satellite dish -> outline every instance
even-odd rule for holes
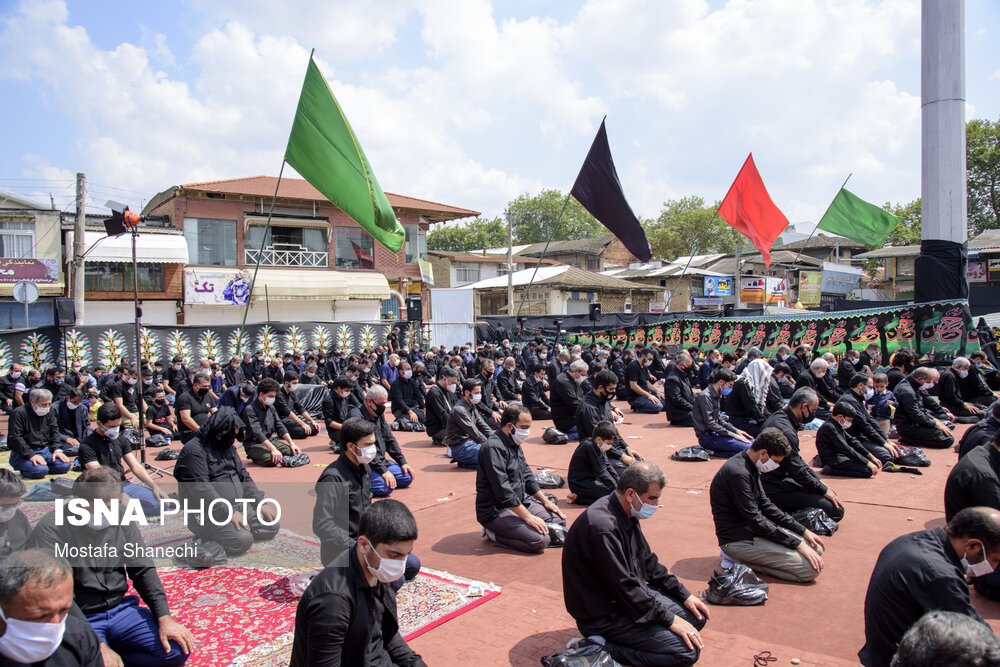
[[[39,290],[35,283],[27,281],[20,281],[13,286],[12,291],[12,296],[18,303],[29,304],[36,302],[39,296]]]

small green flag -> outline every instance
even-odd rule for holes
[[[817,228],[837,234],[870,246],[883,246],[888,235],[900,222],[899,218],[888,213],[879,207],[865,201],[842,187],[820,222]]]
[[[328,85],[314,61],[310,59],[285,154],[285,161],[334,204],[371,234],[375,239],[394,252],[398,252],[405,240],[405,231],[397,219],[387,198],[377,181],[359,142]]]

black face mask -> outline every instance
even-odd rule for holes
[[[162,406],[166,403],[165,399],[154,399],[154,404],[158,406]]]
[[[219,450],[226,450],[234,445],[236,438],[236,434],[231,432],[223,434],[212,441],[214,447]]]
[[[200,388],[196,390],[196,395],[200,398],[202,398],[206,396],[208,392],[208,388]]]
[[[371,410],[376,417],[380,417],[384,414],[385,410],[385,405],[379,405],[372,403],[371,406]]]
[[[801,423],[806,424],[810,422],[815,418],[815,414],[816,414],[814,411],[808,410],[805,417]]]

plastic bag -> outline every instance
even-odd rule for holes
[[[223,565],[228,561],[224,548],[215,541],[202,541],[198,539],[194,539],[185,544],[174,559],[175,563],[181,566],[196,569],[205,569],[210,567]]]
[[[168,435],[158,433],[150,436],[146,439],[146,443],[147,447],[162,447],[169,446],[171,440]]]
[[[893,463],[906,466],[928,467],[932,464],[923,450],[918,447],[902,445],[897,445],[900,454],[893,460]]]
[[[614,660],[604,646],[587,640],[583,640],[573,647],[554,655],[541,658],[541,664],[545,667],[621,667],[620,663]]]
[[[310,463],[310,457],[304,453],[299,453],[299,454],[288,456],[282,456],[280,464],[283,467],[299,467]]]
[[[817,535],[828,536],[832,536],[840,526],[827,515],[823,509],[817,508],[806,508],[796,512],[791,516],[798,522]]]
[[[155,460],[160,461],[171,460],[175,460],[179,458],[180,452],[176,450],[167,448],[160,451],[155,458]]]
[[[547,444],[565,444],[569,441],[567,435],[554,427],[548,427],[543,433],[543,441]]]
[[[762,604],[767,600],[769,588],[768,584],[759,579],[755,573],[746,565],[738,563],[724,570],[716,570],[709,582],[709,587],[704,598],[710,603],[718,605],[749,606]]]
[[[546,525],[550,539],[549,548],[560,548],[564,546],[565,540],[566,528],[558,524],[554,523],[546,522]]]
[[[710,454],[703,448],[699,446],[692,446],[690,447],[685,447],[676,452],[670,457],[672,460],[683,461],[710,461]]]
[[[566,484],[565,479],[558,475],[553,473],[543,472],[535,472],[534,475],[536,482],[541,489],[554,489],[563,488]]]

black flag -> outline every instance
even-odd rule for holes
[[[642,227],[625,198],[611,155],[604,119],[571,191],[572,196],[592,215],[617,237],[633,255],[642,261],[649,261],[652,256],[651,246]]]

